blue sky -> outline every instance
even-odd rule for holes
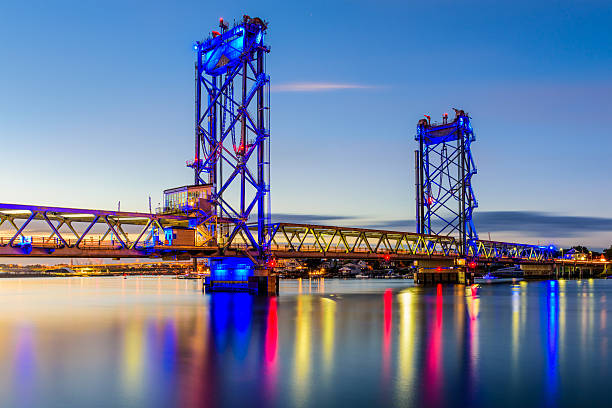
[[[10,202],[113,209],[119,199],[123,210],[147,210],[149,194],[159,203],[162,189],[191,182],[192,174],[183,164],[193,155],[193,41],[207,37],[221,16],[230,21],[245,14],[262,17],[270,22],[267,41],[271,48],[267,64],[272,84],[272,208],[276,214],[304,214],[309,220],[360,226],[394,226],[411,230],[414,217],[413,159],[415,124],[425,113],[437,117],[457,106],[470,113],[478,141],[472,145],[479,173],[472,180],[480,206],[476,221],[482,236],[502,240],[551,240],[560,244],[581,243],[600,248],[612,244],[610,217],[612,160],[612,7],[608,1],[538,1],[534,2],[444,1],[185,2],[113,1],[3,2],[0,6],[0,35],[3,40],[0,74],[0,135],[2,142],[2,202]]]

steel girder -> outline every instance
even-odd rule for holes
[[[215,233],[217,242],[224,247],[229,247],[242,238],[258,251],[259,262],[263,263],[268,254],[266,231],[266,225],[270,224],[269,183],[269,78],[265,71],[265,56],[270,50],[264,45],[265,23],[259,19],[251,19],[246,16],[240,24],[228,30],[223,25],[223,33],[196,44],[196,90],[195,159],[187,164],[194,169],[194,184],[212,184],[213,214],[228,221],[221,224]],[[247,222],[252,218],[257,218],[256,228]]]

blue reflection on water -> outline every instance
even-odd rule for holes
[[[545,344],[546,356],[546,402],[548,406],[552,406],[556,405],[559,378],[558,377],[558,299],[559,295],[558,288],[558,283],[555,281],[548,281],[545,299],[545,309],[544,311],[546,324],[545,331],[546,346]]]
[[[170,319],[166,321],[163,332],[163,366],[165,374],[174,374],[175,370],[177,348],[176,329],[174,321]]]
[[[17,393],[13,402],[16,406],[25,406],[23,407],[33,406],[34,395],[31,393],[35,380],[35,363],[34,338],[33,328],[28,325],[22,325],[17,330],[17,339],[15,347],[14,369],[15,371],[14,380],[14,388]]]
[[[247,293],[236,293],[232,295],[233,319],[233,324],[234,332],[236,336],[234,354],[238,360],[244,360],[247,355],[249,348],[249,342],[251,335],[250,330],[251,326],[252,310],[253,296]]]
[[[210,295],[210,311],[211,319],[210,319],[215,348],[220,352],[224,351],[228,341],[228,329],[230,313],[230,305],[233,294],[229,293],[218,292]]]

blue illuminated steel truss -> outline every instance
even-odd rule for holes
[[[417,224],[417,232],[421,234],[458,236],[460,243],[460,253],[466,256],[478,237],[472,218],[473,211],[478,205],[471,184],[472,176],[477,173],[471,151],[471,144],[475,139],[469,116],[463,110],[456,110],[456,117],[450,124],[445,113],[442,124],[431,124],[429,118],[420,120],[417,127],[417,134],[415,138],[419,143],[419,149],[415,153]]]
[[[213,216],[223,219],[216,231],[217,242],[222,248],[238,242],[258,251],[260,261],[264,261],[269,251],[268,227],[270,223],[269,178],[269,78],[265,71],[265,56],[270,50],[263,44],[267,25],[261,19],[244,16],[243,20],[231,29],[221,22],[222,33],[214,32],[212,37],[193,46],[196,51],[195,142],[195,159],[186,164],[195,170],[195,184],[211,184]],[[255,221],[257,237],[253,236],[252,232]]]

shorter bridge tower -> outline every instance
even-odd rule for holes
[[[416,139],[419,143],[419,149],[415,151],[416,209],[417,233],[424,234],[457,236],[460,241],[460,251],[463,256],[469,255],[469,247],[478,237],[472,218],[473,211],[478,205],[472,187],[471,180],[476,171],[471,151],[471,144],[475,139],[469,116],[462,110],[455,109],[455,118],[449,122],[447,113],[443,114],[442,123],[432,123],[430,117],[426,116],[418,122]]]

